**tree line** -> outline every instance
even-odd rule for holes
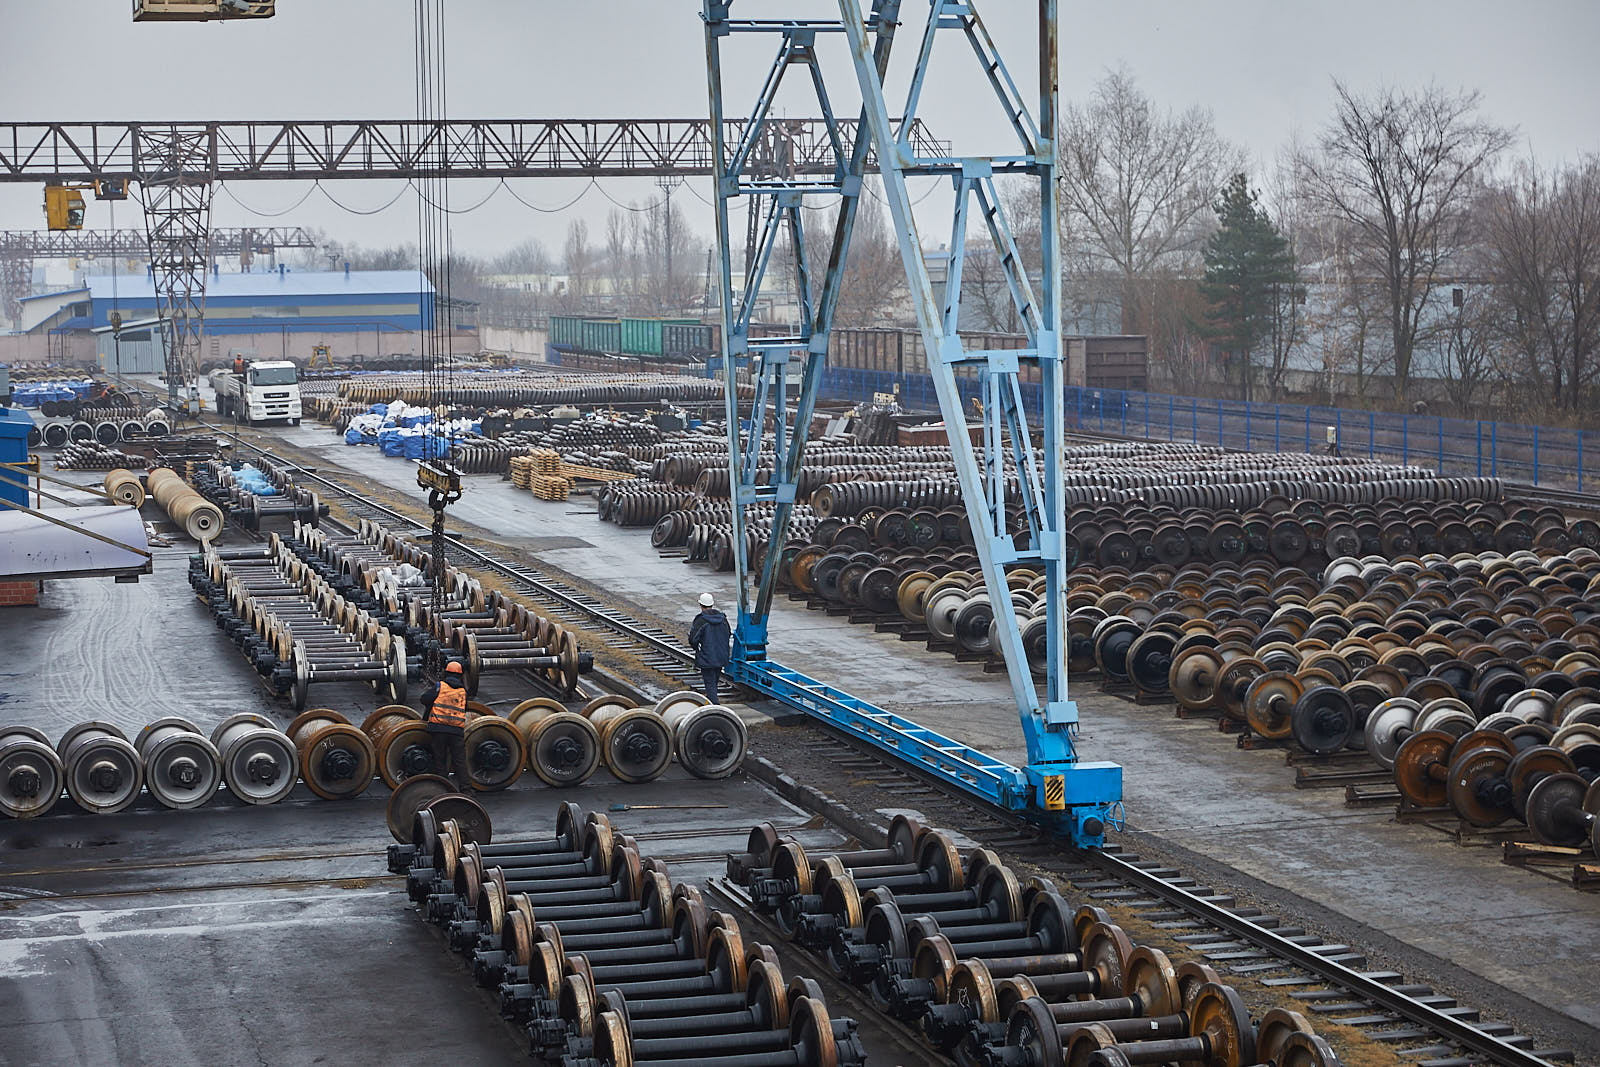
[[[1150,336],[1152,369],[1178,389],[1275,400],[1316,374],[1326,398],[1409,406],[1422,396],[1467,411],[1595,413],[1600,385],[1600,155],[1549,166],[1509,158],[1516,133],[1487,119],[1479,94],[1438,87],[1383,88],[1364,94],[1336,81],[1336,111],[1311,140],[1290,144],[1266,167],[1251,168],[1243,151],[1220,136],[1206,111],[1161,112],[1124,71],[1107,73],[1089,100],[1064,109],[1061,131],[1062,244],[1069,319]]]
[[[1516,132],[1488,119],[1479,94],[1431,85],[1360,92],[1335,81],[1335,111],[1313,136],[1287,144],[1270,162],[1258,163],[1219,134],[1208,110],[1163,110],[1123,70],[1106,73],[1088,98],[1063,108],[1059,133],[1060,253],[1067,333],[1130,333],[1148,337],[1152,381],[1177,392],[1269,400],[1286,398],[1507,416],[1593,415],[1600,410],[1600,154],[1552,165],[1512,157]],[[574,217],[558,250],[529,239],[495,258],[451,260],[451,293],[481,305],[486,319],[532,314],[706,315],[716,312],[716,278],[709,245],[666,192],[650,200],[614,206],[600,235]],[[836,324],[844,326],[905,326],[913,322],[894,233],[871,181],[858,214]],[[962,328],[1013,333],[1021,329],[1008,286],[983,233],[968,241]],[[1000,186],[1022,259],[1037,278],[1040,240],[1037,202],[1021,184]],[[807,253],[818,285],[833,229],[828,208],[805,212]],[[781,319],[794,315],[794,275],[776,266],[765,281],[763,313]],[[414,248],[340,252],[359,268],[414,266]],[[742,272],[749,243],[735,234],[734,269]],[[774,264],[790,259],[780,242]]]

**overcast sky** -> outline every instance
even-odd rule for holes
[[[1521,131],[1520,149],[1551,163],[1600,149],[1594,102],[1600,95],[1600,2],[1593,0],[1410,2],[1406,0],[1350,0],[1323,4],[1269,0],[1064,2],[1061,85],[1067,97],[1081,100],[1108,67],[1124,65],[1160,106],[1210,108],[1220,131],[1264,163],[1292,136],[1312,137],[1331,113],[1335,77],[1361,90],[1428,83],[1482,90],[1486,114]],[[176,119],[401,118],[413,116],[412,4],[395,0],[280,0],[273,20],[225,25],[132,24],[129,0],[0,1],[0,117],[7,121]],[[700,117],[707,111],[698,0],[449,0],[449,114],[459,118]],[[306,183],[240,182],[217,195],[214,225],[295,224],[321,227],[337,238],[369,247],[415,240],[416,202],[408,193],[378,215],[348,214]],[[611,204],[660,196],[651,179],[605,180],[568,211],[534,211],[500,189],[484,207],[453,220],[457,249],[489,255],[532,235],[558,250],[572,213],[587,218],[596,237]],[[973,82],[943,72],[920,112],[938,134],[983,151],[999,128]],[[1032,86],[1033,5],[1022,0],[988,0],[983,8],[1022,87]],[[42,227],[40,186],[0,184],[0,228]],[[394,199],[402,184],[344,180],[323,187],[348,208],[370,211]],[[730,112],[744,111],[769,58],[766,45],[729,65]],[[529,204],[555,209],[582,193],[587,182],[517,180],[514,191]],[[460,181],[451,186],[456,208],[472,206],[495,190],[495,183]],[[692,193],[710,198],[705,179],[675,199],[708,234],[709,214]],[[839,111],[854,114],[851,72],[834,64]],[[770,0],[743,0],[734,11],[749,18],[796,8]],[[143,224],[132,200],[116,210],[118,226]],[[950,50],[940,70],[967,71],[973,60]],[[89,226],[108,225],[108,205],[89,202]]]

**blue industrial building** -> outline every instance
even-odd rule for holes
[[[304,272],[283,270],[269,273],[213,273],[207,280],[205,331],[208,335],[275,334],[285,331],[296,332],[374,331],[413,333],[433,326],[434,288],[421,271],[350,271]],[[23,318],[26,332],[88,330],[108,327],[114,309],[125,322],[155,318],[156,304],[152,280],[148,276],[90,276],[80,289],[25,298]]]

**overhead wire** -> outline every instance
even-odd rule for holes
[[[234,193],[230,184],[225,182],[218,183],[225,194],[247,212],[258,217],[269,218],[281,217],[295,211],[307,201],[320,187],[320,181],[314,183],[292,206],[280,211],[267,211],[252,207],[241,199]]]

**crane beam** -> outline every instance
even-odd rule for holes
[[[146,258],[149,253],[148,236],[142,229],[109,229],[105,230],[54,231],[42,230],[0,230],[0,257],[14,256],[31,259],[87,258],[101,256],[120,258]],[[318,243],[304,229],[297,227],[254,227],[250,228],[220,228],[212,230],[211,249],[214,255],[237,255],[243,253],[272,253],[278,250],[314,248]]]
[[[171,165],[170,154],[148,149],[180,135],[196,147],[210,180],[355,179],[562,177],[707,176],[714,172],[711,127],[709,119],[454,119],[430,122],[407,120],[375,120],[87,122],[0,123],[0,182],[87,182],[119,177],[140,182],[158,180]],[[825,119],[771,119],[754,147],[755,160],[769,159],[776,169],[800,175],[832,176],[838,156]],[[917,121],[907,133],[918,156],[942,156],[948,151]],[[745,120],[727,120],[723,133],[727,143],[742,143]],[[856,136],[855,120],[835,123],[848,153]]]

